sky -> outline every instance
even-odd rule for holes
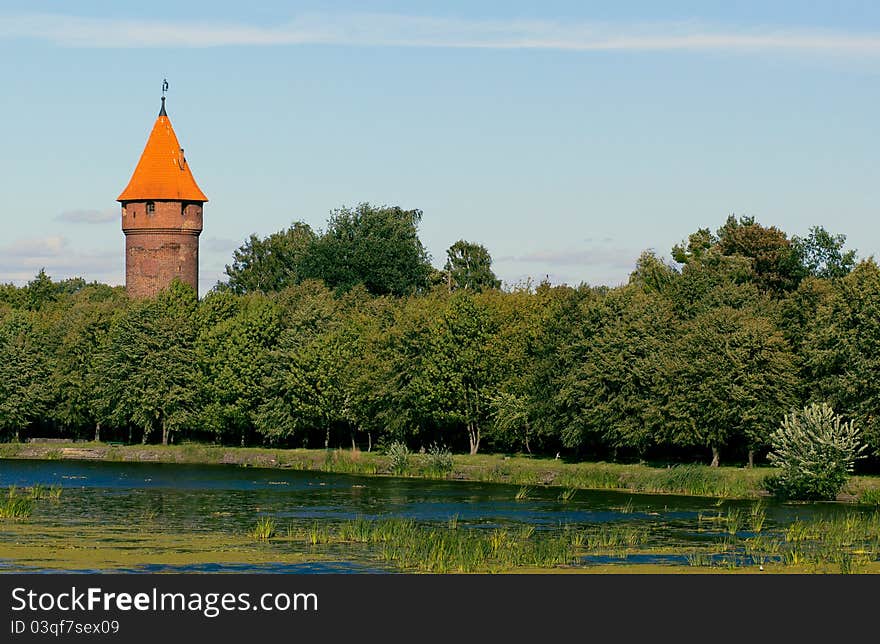
[[[74,276],[114,284],[124,283],[124,241],[117,197],[128,181],[159,110],[162,80],[168,78],[167,111],[197,182],[208,197],[200,246],[200,294],[217,284],[236,249],[253,233],[263,237],[301,220],[320,230],[334,209],[364,202],[422,209],[420,236],[437,267],[442,267],[448,247],[460,238],[487,246],[496,273],[508,287],[531,282],[624,284],[640,252],[651,249],[668,259],[671,247],[702,226],[717,229],[731,213],[805,237],[813,225],[844,235],[861,258],[880,253],[879,203],[880,3],[869,1],[540,1],[519,0],[420,2],[365,0],[342,2],[120,2],[0,0],[0,218],[0,282],[25,283],[43,267],[55,280]]]

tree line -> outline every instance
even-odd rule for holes
[[[224,280],[202,299],[179,282],[152,298],[129,299],[122,288],[73,279],[55,282],[41,271],[27,286],[0,285],[0,434],[7,440],[52,436],[135,442],[207,441],[225,444],[323,447],[354,446],[364,450],[401,440],[414,449],[442,444],[455,450],[563,454],[572,458],[694,460],[747,464],[766,457],[769,438],[785,414],[810,402],[826,403],[859,425],[873,455],[880,447],[880,269],[872,258],[859,260],[842,237],[815,226],[804,239],[746,217],[731,216],[714,232],[701,228],[672,249],[672,263],[649,251],[640,256],[626,284],[616,286],[525,284],[501,288],[485,246],[462,240],[450,247],[443,269],[434,268],[417,235],[421,211],[364,204],[335,211],[320,232],[301,222],[263,239],[252,235],[235,253]]]

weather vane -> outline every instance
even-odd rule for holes
[[[163,79],[162,88],[162,94],[163,98],[165,96],[165,92],[168,90],[169,86],[167,79]]]

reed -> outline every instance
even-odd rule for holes
[[[367,520],[359,518],[333,526],[322,528],[316,523],[304,529],[290,531],[292,538],[303,540],[313,545],[340,543],[359,544],[380,560],[406,570],[435,573],[450,572],[497,572],[524,567],[550,568],[573,563],[591,548],[621,556],[644,540],[643,532],[626,527],[612,526],[600,528],[591,535],[585,530],[574,530],[566,526],[556,530],[537,530],[531,525],[508,528],[500,527],[489,530],[444,526],[426,526],[404,519]]]
[[[533,490],[532,486],[525,485],[520,487],[515,496],[515,500],[520,501],[529,499],[531,494]]]
[[[564,503],[571,501],[577,493],[577,488],[567,487],[563,488],[558,497],[558,500]]]
[[[746,539],[740,539],[737,534],[739,520],[734,512],[721,516],[728,534],[715,542],[714,549],[725,567],[739,567],[750,564],[759,566],[772,562],[788,567],[813,569],[827,573],[835,569],[844,574],[856,572],[880,556],[880,511],[869,514],[855,512],[828,519],[822,519],[808,522],[796,521],[783,530],[762,534]],[[752,531],[757,534],[763,530],[763,510],[752,510]]]
[[[714,563],[713,557],[710,553],[700,550],[694,550],[687,553],[686,558],[688,565],[695,567],[711,567]]]
[[[725,520],[726,529],[729,535],[736,536],[740,530],[743,524],[743,516],[741,511],[734,508],[730,508],[727,513]]]
[[[8,492],[6,497],[0,504],[0,518],[15,520],[21,520],[29,517],[33,511],[34,503],[34,499],[20,494],[15,485],[8,487]]]
[[[869,489],[862,492],[858,497],[857,503],[867,505],[875,505],[880,506],[880,489]]]
[[[759,500],[759,501],[750,507],[749,516],[750,523],[749,524],[752,532],[756,533],[760,533],[763,528],[766,518],[766,511],[763,502]]]
[[[254,540],[265,542],[270,540],[276,533],[276,521],[271,517],[263,516],[258,519],[256,524],[250,533]]]

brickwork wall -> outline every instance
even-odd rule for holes
[[[173,201],[156,201],[152,212],[148,212],[148,202],[125,202],[122,209],[122,226],[126,242],[126,289],[131,297],[148,297],[168,286],[175,276],[198,291],[198,237],[202,229],[202,205],[198,203]]]

